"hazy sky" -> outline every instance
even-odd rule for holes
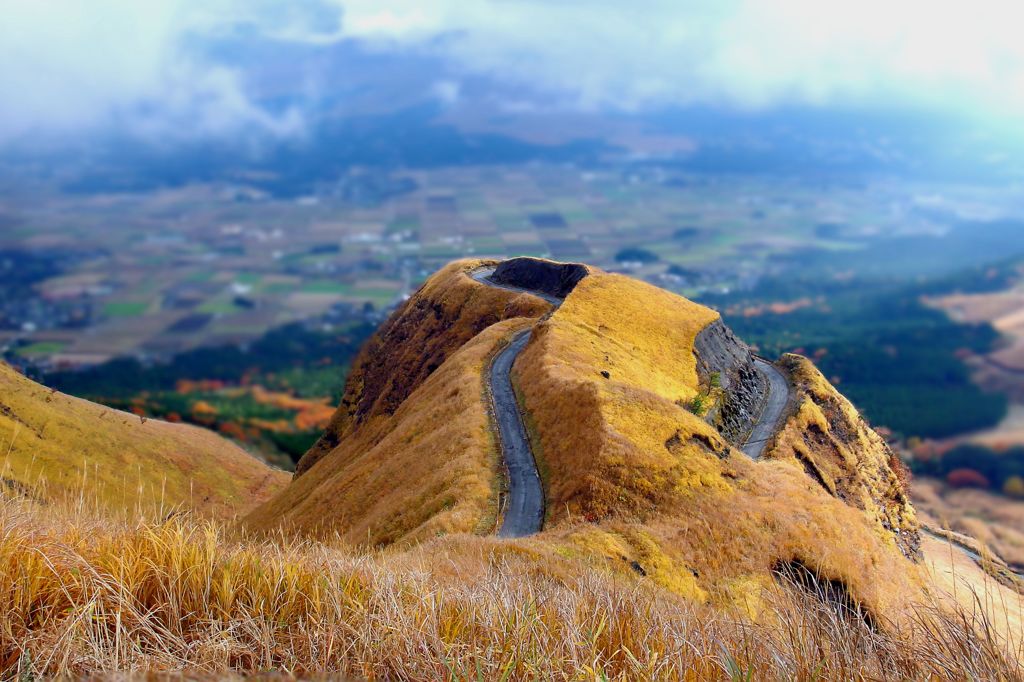
[[[324,0],[268,2],[264,0],[0,0],[0,136],[10,138],[32,131],[72,133],[111,123],[154,132],[228,132],[247,126],[286,136],[303,126],[302,89],[296,89],[294,106],[269,112],[254,102],[247,64],[210,49],[225,37],[244,35],[247,41],[313,45],[305,54],[327,51],[342,41],[356,41],[370,51],[441,57],[450,71],[436,92],[451,99],[459,91],[450,74],[485,75],[503,83],[535,89],[558,106],[636,111],[691,104],[709,104],[756,110],[788,105],[908,107],[1005,117],[1024,117],[1024,3],[1019,0],[859,0],[848,2],[821,0],[658,0],[629,2],[597,0]]]

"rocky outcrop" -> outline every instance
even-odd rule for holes
[[[539,291],[558,298],[564,298],[589,272],[587,266],[575,263],[559,263],[535,258],[522,257],[505,260],[498,264],[491,278],[496,283]]]
[[[731,444],[740,445],[750,431],[760,413],[767,395],[768,386],[763,374],[756,369],[749,348],[735,336],[720,318],[713,322],[698,334],[693,344],[698,360],[697,368],[703,384],[708,385],[713,383],[712,377],[718,376],[717,382],[722,390],[721,400],[708,412],[707,418]]]
[[[921,539],[915,511],[909,500],[905,484],[895,472],[900,466],[898,457],[879,434],[873,430],[850,402],[838,392],[805,357],[787,353],[778,363],[788,372],[795,389],[795,407],[778,434],[775,447],[765,456],[777,460],[789,460],[798,464],[812,481],[831,496],[860,511],[881,530],[890,535],[904,555],[912,559],[919,559]]]

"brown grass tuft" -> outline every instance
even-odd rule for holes
[[[311,542],[254,541],[235,536],[219,524],[182,515],[163,522],[119,522],[55,506],[44,509],[20,501],[0,500],[0,674],[6,678],[184,671],[200,677],[273,672],[291,675],[326,674],[383,679],[612,679],[635,680],[730,679],[1021,679],[1022,650],[1009,648],[980,609],[920,604],[900,630],[891,622],[872,629],[807,586],[781,582],[764,590],[765,611],[756,622],[685,601],[643,577],[623,578],[515,543],[464,536],[437,540],[408,552],[359,555],[336,546]]]

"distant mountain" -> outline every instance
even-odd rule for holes
[[[172,135],[129,124],[136,112],[124,112],[125,120],[80,136],[18,140],[2,149],[5,166],[58,181],[70,192],[142,191],[199,182],[245,184],[281,197],[302,196],[329,188],[354,170],[366,167],[389,170],[460,165],[512,164],[539,161],[577,163],[666,163],[704,173],[784,173],[820,176],[889,173],[912,177],[980,181],[1024,179],[1020,135],[966,119],[911,110],[797,107],[751,110],[706,105],[680,106],[634,112],[584,108],[527,83],[506,81],[494,74],[470,73],[429,53],[373,50],[346,40],[329,47],[260,41],[242,32],[207,46],[218,62],[248,74],[246,90],[257,110],[270,117],[292,113],[302,122],[286,133],[249,125],[211,132],[191,132],[186,120]]]

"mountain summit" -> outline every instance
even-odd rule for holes
[[[360,353],[329,429],[300,462],[292,484],[247,519],[255,529],[286,528],[317,536],[336,533],[350,542],[374,546],[405,545],[456,532],[524,536],[528,545],[643,574],[686,596],[749,606],[778,570],[797,568],[836,585],[871,611],[913,587],[908,568],[920,558],[918,525],[888,446],[806,358],[790,354],[774,362],[757,357],[728,329],[717,312],[643,282],[583,265],[517,257],[508,261],[462,260],[442,268],[397,310]]]

